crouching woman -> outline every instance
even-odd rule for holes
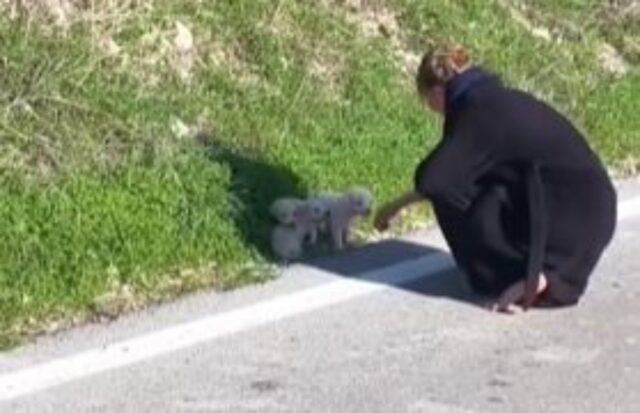
[[[423,56],[416,78],[418,93],[424,105],[444,117],[443,136],[433,151],[426,156],[415,171],[414,189],[381,208],[376,217],[376,227],[383,232],[388,228],[390,220],[402,209],[416,202],[427,200],[431,202],[438,223],[458,265],[465,274],[473,290],[496,297],[494,309],[507,312],[541,303],[548,305],[572,305],[577,303],[587,288],[589,278],[614,233],[616,222],[616,193],[605,168],[579,131],[562,115],[547,104],[524,92],[506,86],[496,76],[473,64],[468,54],[461,47],[439,47]]]

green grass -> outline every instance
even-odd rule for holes
[[[438,118],[424,115],[415,98],[412,80],[399,70],[390,39],[365,35],[338,0],[331,9],[311,0],[209,2],[164,0],[154,2],[154,8],[126,10],[94,24],[78,23],[65,32],[33,21],[29,24],[0,17],[0,213],[0,347],[10,345],[61,320],[84,319],[101,312],[105,300],[125,310],[203,287],[228,288],[269,278],[267,242],[270,221],[265,209],[276,196],[361,184],[371,187],[380,203],[409,187],[414,165],[439,138]],[[454,38],[469,46],[484,64],[501,73],[507,81],[546,97],[570,115],[587,132],[593,144],[613,167],[635,170],[640,154],[640,127],[636,113],[640,77],[636,66],[624,79],[615,80],[597,65],[595,46],[606,36],[596,25],[578,40],[549,43],[533,37],[499,5],[484,1],[449,1],[387,0],[402,30],[396,34],[404,48],[419,54],[432,38]],[[182,81],[172,66],[171,43],[176,20],[186,25],[193,33],[198,54],[189,83]],[[578,21],[598,4],[583,9],[574,2],[539,2],[535,5],[541,13],[562,12],[567,21]],[[201,124],[208,134],[198,139],[171,132],[178,120],[188,125]],[[121,48],[115,56],[107,56],[98,46],[107,35]]]

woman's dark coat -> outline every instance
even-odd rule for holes
[[[530,305],[533,299],[539,273],[543,271],[549,282],[546,298],[558,304],[575,304],[586,289],[590,275],[613,235],[616,223],[616,193],[604,167],[581,135],[568,120],[546,104],[526,93],[506,87],[495,77],[476,67],[456,77],[447,84],[444,136],[433,151],[421,162],[415,173],[415,190],[431,201],[439,224],[458,264],[466,274],[471,285],[478,292],[497,295],[519,280],[527,280],[527,297]]]

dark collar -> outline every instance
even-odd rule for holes
[[[489,81],[498,82],[497,78],[479,67],[474,67],[467,70],[463,73],[455,76],[447,83],[445,91],[446,112],[448,113],[460,107],[464,102],[467,93],[476,86]]]

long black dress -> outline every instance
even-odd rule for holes
[[[528,305],[532,304],[540,271],[546,275],[549,285],[545,295],[547,303],[569,305],[577,303],[587,287],[590,275],[615,232],[617,208],[616,193],[605,169],[585,140],[569,121],[549,106],[527,93],[506,87],[494,76],[476,67],[452,79],[447,85],[444,136],[433,151],[420,163],[415,173],[415,190],[432,202],[437,220],[458,265],[465,273],[472,288],[479,293],[497,295],[517,281],[526,280]]]

